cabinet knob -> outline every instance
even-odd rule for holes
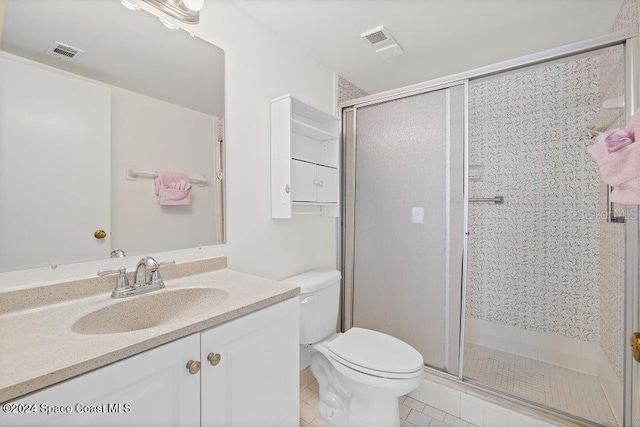
[[[96,230],[94,233],[94,237],[97,239],[104,239],[107,235],[105,231],[103,230]]]
[[[221,360],[221,355],[217,353],[209,353],[207,357],[207,359],[210,363],[212,366],[216,366]]]
[[[186,365],[187,368],[190,374],[193,375],[197,374],[199,372],[201,365],[200,361],[189,360]]]
[[[288,194],[289,194],[291,189],[289,184],[286,184],[285,187],[285,193]]]

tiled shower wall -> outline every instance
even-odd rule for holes
[[[469,197],[505,196],[505,204],[469,203],[469,249],[467,291],[467,315],[473,318],[517,327],[525,330],[557,335],[589,342],[598,342],[600,333],[599,316],[599,268],[600,248],[599,205],[601,181],[586,149],[589,143],[585,129],[593,127],[600,100],[599,85],[599,56],[592,56],[553,64],[471,83],[469,89],[469,164],[482,164],[483,179],[469,184]]]
[[[623,349],[625,345],[623,328],[624,322],[624,259],[625,255],[624,246],[624,225],[601,221],[601,251],[602,255],[600,264],[601,298],[600,316],[601,320],[601,346],[605,355],[621,382],[623,378]],[[618,97],[624,95],[624,54],[622,46],[614,48],[606,49],[602,55],[600,74],[600,81],[602,100]],[[638,28],[638,19],[640,3],[638,0],[625,0],[612,29],[614,31],[629,28]],[[601,109],[598,114],[595,123],[598,129],[607,129],[624,126],[623,110],[607,110]],[[600,204],[606,209],[605,192]]]
[[[624,332],[624,299],[625,225],[600,221],[600,254],[599,275],[600,287],[600,343],[601,351],[599,375],[602,384],[617,417],[620,421],[622,414],[623,397],[624,351],[626,343]],[[622,47],[613,47],[602,52],[599,74],[601,91],[601,101],[622,96],[624,92],[624,53]],[[616,31],[628,28],[638,29],[640,4],[639,0],[625,0],[611,30]],[[610,110],[600,109],[595,120],[596,129],[607,129],[624,126],[623,110]],[[606,189],[602,186],[600,204],[606,212]]]
[[[369,94],[342,76],[338,76],[338,93],[337,100],[338,98],[338,103],[361,97],[369,95]]]
[[[608,129],[625,125],[622,110],[606,110],[599,107],[604,100],[622,96],[624,89],[624,64],[622,46],[605,49],[598,55],[472,84],[470,90],[470,163],[483,163],[484,181],[470,184],[470,197],[506,196],[505,206],[472,204],[470,208],[469,267],[467,307],[470,325],[491,324],[485,330],[502,325],[544,333],[548,339],[558,335],[597,344],[600,349],[598,375],[619,421],[622,413],[622,394],[624,338],[624,225],[606,222],[606,187],[599,179],[595,165],[583,149],[589,145],[583,128]],[[639,27],[640,0],[625,0],[611,31]]]

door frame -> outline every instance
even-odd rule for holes
[[[631,334],[636,331],[640,331],[640,285],[639,270],[640,240],[639,236],[640,230],[639,206],[625,206],[625,238],[626,242],[625,265],[625,324],[624,383],[624,419],[623,423],[625,426],[640,427],[640,364],[635,361],[632,356],[629,341]],[[625,85],[627,89],[625,93],[625,113],[627,121],[635,113],[638,107],[638,95],[640,88],[639,64],[640,52],[640,44],[637,36],[626,41],[625,46]]]
[[[342,121],[341,146],[341,170],[343,171],[341,179],[341,234],[339,238],[341,245],[341,253],[338,257],[342,271],[340,325],[342,332],[350,329],[353,325],[354,286],[355,240],[355,201],[357,196],[355,186],[357,144],[356,143],[357,109],[406,98],[452,88],[462,86],[464,99],[463,111],[464,117],[463,140],[463,191],[464,207],[462,236],[451,235],[448,239],[461,238],[463,250],[462,257],[462,272],[461,283],[466,283],[466,266],[468,210],[468,167],[467,163],[468,141],[468,79],[462,79],[439,84],[426,86],[409,92],[392,95],[351,106],[342,108],[340,116]],[[461,325],[458,337],[460,344],[457,367],[459,375],[442,372],[446,376],[462,379],[464,327],[465,317],[462,310],[460,318]],[[348,155],[348,145],[346,141],[348,121],[345,116],[352,113],[353,117],[351,122],[353,151],[352,156]],[[465,286],[461,288],[461,309],[464,310]],[[347,171],[353,174],[353,178],[350,184],[346,177]],[[446,273],[446,279],[449,280],[449,273]],[[351,193],[353,197],[346,197]],[[449,334],[445,333],[448,340]]]

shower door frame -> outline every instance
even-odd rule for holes
[[[407,93],[388,96],[381,100],[372,100],[341,109],[341,135],[342,151],[341,166],[343,171],[351,170],[355,172],[355,161],[357,146],[354,146],[353,164],[349,170],[346,164],[347,159],[345,139],[347,121],[343,119],[347,113],[353,113],[353,136],[355,141],[356,131],[357,109],[391,101],[448,89],[459,86],[463,87],[464,98],[463,112],[464,116],[463,141],[463,196],[464,204],[462,235],[458,237],[463,240],[463,252],[462,283],[466,283],[466,264],[468,207],[467,181],[468,175],[467,158],[468,136],[468,79],[459,79],[440,84],[433,85]],[[355,178],[353,190],[354,197],[352,205],[346,202],[346,180],[343,172],[341,187],[341,204],[342,208],[341,219],[341,238],[342,256],[338,256],[342,272],[341,311],[340,315],[342,331],[351,328],[353,323],[353,312],[354,274],[355,252],[354,248],[355,240]],[[458,357],[458,368],[459,376],[425,365],[425,369],[430,369],[451,377],[461,379],[463,366],[462,362],[463,342],[460,341],[460,351]],[[461,331],[464,331],[464,317],[465,285],[461,291]],[[350,221],[351,234],[347,237],[347,221]],[[447,231],[447,239],[452,239],[457,236],[449,236]],[[351,286],[345,286],[346,282],[351,282]],[[463,333],[458,339],[464,339]],[[449,335],[445,333],[447,340]]]
[[[472,80],[545,63],[618,45],[623,46],[625,66],[625,115],[627,120],[638,108],[638,97],[640,85],[639,67],[640,47],[638,31],[630,29],[612,33],[464,72],[344,102],[338,104],[342,126],[341,142],[342,146],[342,162],[341,193],[342,207],[337,260],[342,271],[341,326],[343,331],[352,327],[353,320],[354,268],[354,248],[355,202],[356,192],[354,179],[352,189],[354,196],[350,204],[346,200],[346,173],[356,174],[357,109],[364,107],[447,88],[461,84],[465,85],[464,104],[464,208],[463,247],[459,363],[458,376],[426,366],[426,371],[472,386],[514,402],[553,413],[561,417],[593,424],[589,421],[541,404],[534,403],[512,395],[492,389],[474,381],[467,380],[463,377],[464,357],[464,343],[467,258],[468,210],[468,82]],[[625,269],[625,337],[629,337],[632,331],[640,329],[640,302],[635,300],[640,297],[640,284],[638,266],[640,250],[640,218],[630,216],[638,213],[638,206],[626,208],[627,217],[635,219],[625,221],[626,256]],[[640,384],[633,384],[633,360],[627,345],[624,354],[624,398],[623,425],[632,425],[633,416],[640,418],[640,414],[633,413],[633,398],[640,398]],[[347,164],[346,115],[353,114],[352,122],[353,164]]]

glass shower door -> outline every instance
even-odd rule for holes
[[[352,193],[347,187],[347,205],[353,205],[353,236],[351,274],[346,274],[346,286],[351,285],[352,298],[351,325],[375,330],[395,336],[413,346],[423,355],[426,365],[457,375],[459,371],[461,292],[465,221],[464,182],[465,101],[466,83],[360,108],[355,111],[355,145],[345,149],[346,160],[348,176],[355,176]]]

